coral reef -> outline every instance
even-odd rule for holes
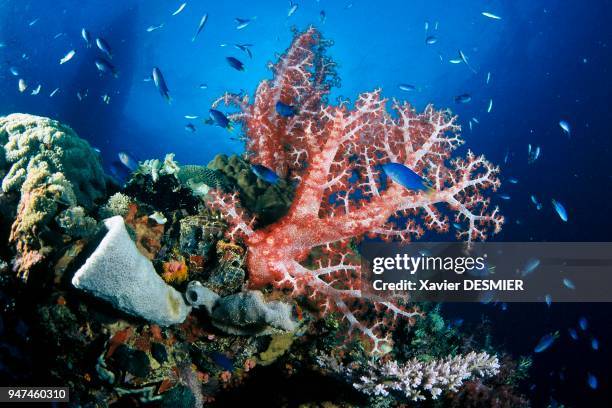
[[[231,225],[230,237],[244,242],[247,247],[247,264],[250,288],[261,288],[268,285],[291,290],[294,296],[307,295],[317,300],[323,313],[335,311],[344,315],[352,330],[358,330],[371,341],[374,351],[381,352],[381,346],[390,342],[385,330],[397,316],[412,320],[420,313],[366,291],[351,245],[366,235],[404,241],[420,237],[426,229],[443,233],[448,231],[450,220],[440,211],[443,206],[455,213],[454,221],[460,226],[456,238],[468,240],[485,239],[489,228],[498,233],[504,220],[497,208],[491,209],[482,192],[488,188],[496,189],[500,183],[497,177],[498,169],[483,157],[468,152],[467,157],[448,160],[461,143],[455,118],[447,111],[437,111],[431,105],[418,115],[408,103],[393,102],[394,116],[386,111],[387,102],[379,90],[360,94],[352,109],[345,102],[337,106],[327,105],[325,99],[330,85],[327,78],[333,77],[333,65],[323,54],[325,43],[317,30],[311,28],[295,37],[291,46],[273,67],[274,79],[260,83],[252,104],[247,95],[226,94],[215,103],[236,106],[239,112],[229,115],[230,119],[241,123],[246,133],[248,157],[251,162],[266,166],[282,176],[297,179],[299,183],[288,213],[279,220],[263,229],[255,229],[255,222],[242,207],[243,195],[215,193],[211,206],[222,213]],[[429,192],[414,191],[383,177],[379,166],[389,162],[401,163],[421,176],[433,186]],[[385,310],[388,318],[371,321],[359,313],[364,303],[373,305],[380,311]],[[299,113],[286,117],[274,113],[277,101],[300,108]],[[316,267],[307,267],[304,263],[317,247],[322,255],[310,260]]]
[[[87,216],[83,207],[75,206],[65,210],[57,216],[57,222],[67,235],[77,238],[84,238],[93,235],[96,230],[97,222],[94,218]]]
[[[93,230],[93,220],[86,216],[86,212],[92,210],[98,201],[104,198],[106,193],[107,178],[104,173],[98,155],[85,140],[78,137],[71,128],[48,118],[24,114],[12,114],[0,119],[0,143],[2,147],[2,195],[18,193],[20,197],[15,220],[12,225],[10,241],[15,243],[17,255],[15,265],[20,277],[26,280],[31,269],[40,264],[54,249],[62,239],[50,223],[60,211],[64,211],[59,218],[65,233],[74,233],[77,238],[83,237]],[[79,216],[79,221],[69,221],[65,218],[70,215]]]
[[[127,313],[161,325],[169,325],[179,323],[184,321],[191,308],[184,303],[182,295],[163,281],[156,272],[149,260],[141,254],[127,232],[123,219],[119,215],[103,221],[108,231],[96,249],[81,268],[77,271],[72,279],[73,285],[111,303],[117,308]]]
[[[128,196],[120,192],[117,192],[111,196],[104,205],[100,208],[99,213],[102,218],[108,218],[119,215],[120,216],[126,216],[129,211],[129,206],[132,202],[132,199]]]
[[[193,165],[181,165],[177,176],[181,183],[191,189],[195,196],[205,196],[210,189],[218,189],[225,190],[230,188],[230,181],[220,172],[205,166]]]
[[[66,179],[71,184],[78,203],[87,209],[91,209],[97,201],[105,196],[107,180],[99,160],[99,155],[92,149],[87,141],[78,137],[71,128],[51,119],[27,114],[11,114],[0,119],[0,143],[4,144],[5,164],[11,166],[1,183],[3,192],[16,191],[24,184],[31,167],[37,166],[43,162],[48,163],[49,173],[62,173]]]
[[[372,362],[366,366],[359,367],[359,373],[355,373],[352,368],[340,367],[347,375],[356,377],[355,388],[367,394],[387,396],[391,393],[397,393],[406,398],[415,401],[427,399],[423,392],[426,391],[430,394],[432,399],[436,399],[444,392],[457,392],[462,384],[473,376],[489,377],[498,373],[500,367],[497,357],[491,356],[484,352],[480,353],[472,352],[466,355],[455,356],[424,363],[414,359],[402,364],[392,360],[381,364]]]
[[[246,95],[227,94],[215,102],[239,107],[229,118],[243,126],[247,152],[243,157],[218,155],[207,166],[179,165],[172,154],[142,162],[119,193],[105,185],[97,154],[68,128],[48,119],[16,114],[0,120],[0,175],[6,188],[0,196],[0,215],[14,219],[10,239],[17,256],[14,265],[24,278],[35,265],[48,272],[53,283],[36,293],[36,303],[22,293],[32,289],[11,275],[0,273],[0,302],[1,310],[19,310],[30,327],[15,319],[7,322],[7,333],[22,333],[40,348],[30,364],[56,384],[69,386],[74,406],[203,406],[219,398],[220,403],[249,377],[263,377],[264,389],[270,388],[269,374],[303,387],[304,377],[332,389],[330,403],[339,406],[391,406],[429,399],[424,405],[481,403],[505,396],[519,403],[525,400],[515,392],[523,371],[504,359],[499,365],[494,347],[464,335],[443,318],[439,307],[423,303],[417,310],[406,297],[390,299],[371,293],[361,271],[357,244],[366,236],[407,241],[421,236],[425,230],[448,232],[451,212],[462,227],[457,237],[472,242],[500,229],[502,218],[484,196],[484,190],[498,187],[497,169],[482,157],[450,158],[454,149],[461,144],[454,116],[428,106],[422,114],[396,101],[390,114],[379,90],[362,94],[354,104],[328,105],[327,94],[336,81],[333,62],[324,55],[328,44],[314,28],[296,35],[291,46],[272,67],[274,79],[260,83],[252,103]],[[385,177],[379,166],[390,161],[405,164],[435,186],[430,193],[409,190]],[[281,178],[270,184],[253,173],[255,164],[265,165]],[[294,115],[282,116],[275,111],[277,102],[298,107]],[[0,357],[19,355],[19,341],[10,340]],[[265,399],[269,405],[292,405],[286,401]],[[355,332],[364,336],[347,336],[346,323]],[[274,393],[290,395],[294,390],[283,388]],[[0,259],[0,272],[9,267]]]

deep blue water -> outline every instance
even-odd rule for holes
[[[171,15],[183,1],[32,1],[2,0],[0,8],[0,114],[20,111],[54,117],[67,123],[101,150],[107,166],[116,159],[118,151],[129,151],[139,160],[175,152],[179,163],[206,163],[217,153],[240,153],[243,145],[229,137],[225,130],[185,119],[184,114],[205,117],[212,101],[226,90],[253,92],[259,81],[271,75],[265,64],[284,51],[292,39],[291,26],[302,29],[313,23],[335,44],[328,52],[336,60],[342,84],[332,95],[355,99],[359,92],[381,87],[385,97],[407,99],[419,110],[429,103],[450,108],[459,115],[466,146],[502,165],[502,178],[516,177],[519,184],[504,183],[500,192],[511,195],[510,201],[494,197],[509,222],[497,239],[511,241],[609,241],[612,204],[610,101],[610,50],[612,6],[610,1],[455,1],[362,1],[301,0],[296,14],[287,18],[288,1],[189,1],[180,15]],[[564,339],[550,353],[536,356],[532,380],[537,406],[552,396],[575,407],[610,400],[610,305],[554,305],[550,311],[543,305],[512,305],[505,313],[491,307],[452,306],[449,313],[469,315],[475,322],[483,312],[493,319],[497,337],[515,354],[530,353],[542,333],[576,324],[579,315],[588,315],[603,347],[598,353]],[[120,77],[100,76],[94,64],[96,48],[86,48],[79,31],[84,27],[109,41]],[[144,82],[155,65],[162,70],[174,101],[169,106],[160,96],[152,82]],[[549,202],[554,197],[568,209],[569,222],[561,222]],[[534,164],[527,164],[527,145],[541,146],[542,156]],[[225,56],[235,56],[246,64],[246,72],[235,71],[226,64]],[[589,369],[598,375],[600,384],[595,392],[586,387],[586,373]],[[190,41],[204,12],[209,14],[208,24],[195,42]],[[460,48],[467,56],[476,73],[463,64],[450,64]],[[548,374],[564,366],[569,374],[564,382],[553,381]],[[252,43],[253,59],[233,47],[233,43]],[[237,31],[234,17],[255,18],[249,26]],[[465,93],[472,95],[471,103],[457,105],[454,96]],[[572,126],[571,139],[565,135],[558,124],[562,118]],[[78,51],[71,61],[60,66],[59,60],[71,49]],[[24,78],[30,86],[26,92],[18,93],[17,78]],[[532,193],[544,204],[541,212],[529,201]],[[397,88],[401,82],[417,87],[408,93]],[[486,10],[503,17],[496,21],[480,14]],[[89,96],[80,102],[75,93],[87,89]],[[427,35],[434,35],[438,41],[430,46],[424,42]],[[198,130],[192,134],[183,128],[190,121]],[[38,84],[43,85],[39,95],[29,95]],[[164,23],[163,27],[150,33],[146,28]],[[17,67],[20,76],[13,76],[8,68]],[[494,101],[491,113],[486,112],[490,98]],[[108,105],[101,100],[105,93],[111,97]],[[58,94],[49,99],[50,92],[59,86]]]

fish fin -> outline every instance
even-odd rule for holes
[[[226,128],[227,131],[231,133],[235,130],[234,129],[233,125],[229,124],[228,125]]]

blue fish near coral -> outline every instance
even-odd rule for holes
[[[213,362],[223,369],[231,372],[234,371],[234,367],[232,359],[227,356],[227,355],[214,351],[207,354],[209,355],[209,356]]]
[[[275,107],[277,114],[283,117],[289,117],[293,116],[297,114],[297,109],[293,106],[284,103],[280,101],[278,101],[275,106]]]
[[[258,164],[251,164],[251,168],[253,172],[258,178],[267,182],[271,184],[275,184],[279,181],[280,177],[276,173],[270,169],[262,165]]]
[[[220,111],[215,109],[210,109],[209,112],[212,122],[223,128],[227,129],[231,131],[232,129],[231,123],[227,116]]]
[[[408,167],[400,163],[390,162],[381,166],[386,176],[395,182],[410,190],[429,192],[433,190],[426,180],[424,179]]]
[[[226,59],[229,65],[233,68],[239,71],[243,71],[245,70],[244,65],[241,61],[236,58],[232,57],[226,57]]]
[[[120,161],[125,167],[131,171],[135,171],[138,166],[138,161],[132,157],[129,153],[123,151],[118,153],[118,157]]]
[[[560,333],[556,332],[554,333],[550,333],[543,336],[540,340],[536,346],[534,350],[535,353],[539,353],[544,351],[548,349],[554,342],[558,337]]]

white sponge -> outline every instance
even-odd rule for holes
[[[143,255],[139,251],[127,232],[122,216],[114,216],[103,221],[108,231],[94,252],[74,275],[72,282],[74,286],[108,302],[118,309],[132,315],[160,325],[166,326],[183,322],[192,308],[185,303],[181,294],[173,288],[165,283],[161,277],[157,274],[151,262]]]

